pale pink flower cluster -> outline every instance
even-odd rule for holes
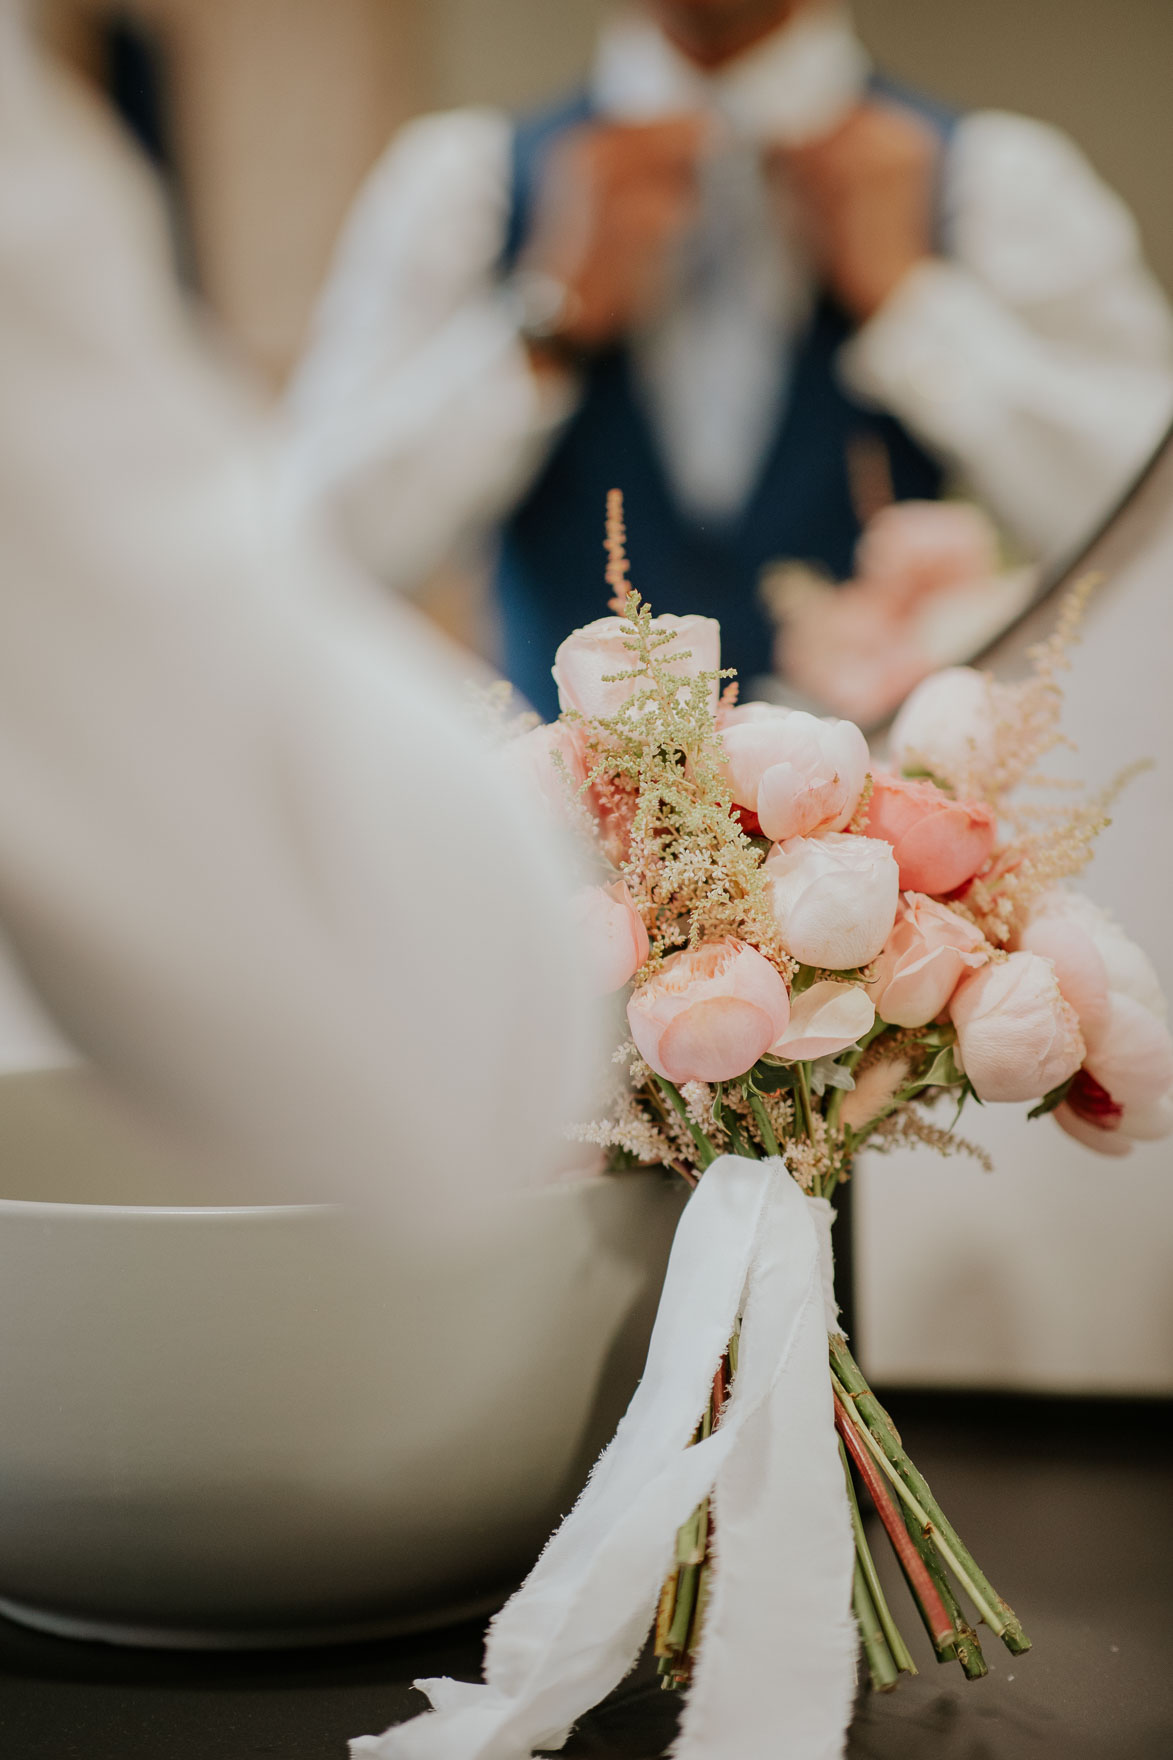
[[[978,774],[995,738],[989,681],[962,668],[927,681],[911,696],[893,730],[894,760],[915,764],[916,776],[872,769],[866,740],[854,724],[762,703],[718,704],[719,627],[712,619],[660,617],[651,628],[671,638],[657,653],[680,684],[710,673],[721,776],[743,830],[769,844],[758,872],[782,948],[805,973],[791,993],[791,964],[740,935],[720,933],[652,963],[647,923],[624,879],[584,888],[573,903],[577,928],[599,995],[621,991],[649,967],[628,998],[627,1018],[638,1055],[658,1076],[677,1085],[737,1081],[765,1055],[788,1064],[833,1058],[883,1028],[908,1031],[953,1025],[955,1060],[981,1101],[1049,1100],[1064,1130],[1109,1154],[1173,1129],[1173,1046],[1152,967],[1109,918],[1078,893],[1056,888],[1043,896],[1012,944],[993,946],[965,904],[974,882],[1016,857],[1014,848],[997,851],[997,814],[985,800],[959,798],[931,778]],[[631,795],[588,777],[586,722],[612,719],[639,689],[627,620],[612,616],[574,633],[558,649],[554,671],[565,718],[512,741],[504,761],[559,813],[595,816],[602,850],[621,868],[629,858]],[[892,519],[870,530],[865,561],[878,580],[888,571],[960,576],[987,561],[982,532],[951,517],[930,531],[922,523],[911,536]],[[894,1040],[858,1069],[860,1088],[842,1107],[843,1122],[860,1129],[874,1087],[886,1108],[915,1061],[914,1040]]]

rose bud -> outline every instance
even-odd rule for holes
[[[624,881],[618,881],[610,885],[585,887],[576,894],[572,903],[573,916],[585,954],[589,979],[596,994],[609,994],[625,986],[649,956],[649,941],[646,929]]]
[[[508,741],[497,754],[502,765],[532,792],[536,792],[562,818],[572,821],[578,791],[585,782],[587,772],[581,741],[575,729],[560,721],[541,725]]]
[[[957,1056],[978,1097],[983,1101],[1014,1102],[1039,1099],[1071,1077],[1083,1062],[1085,1047],[1075,1012],[1063,998],[1049,961],[1034,953],[1016,952],[999,962],[987,964],[963,979],[950,1001],[949,1012],[958,1034]]]
[[[842,833],[830,833],[818,838],[796,838],[774,846],[761,870],[771,886],[773,912],[788,951],[802,963],[833,970],[860,968],[878,955],[893,927],[899,895],[898,869],[890,846],[884,841]]]
[[[996,834],[995,815],[983,802],[953,800],[933,783],[877,774],[867,812],[866,835],[892,844],[899,867],[901,888],[935,895],[948,894],[973,877],[992,855]]]
[[[948,667],[927,678],[912,691],[897,714],[890,733],[889,748],[893,764],[901,770],[917,769],[947,777],[962,776],[975,767],[987,768],[993,760],[995,717],[991,700],[989,678],[969,667]]]
[[[633,991],[626,1013],[637,1050],[654,1071],[675,1083],[730,1080],[745,1074],[783,1033],[791,1011],[785,983],[775,967],[759,952],[737,939],[727,938],[672,955],[653,977]]]
[[[835,1055],[853,1045],[873,1026],[875,1010],[865,990],[860,985],[821,980],[791,999],[790,1019],[786,1030],[770,1048],[771,1054],[787,1062],[808,1061]]]
[[[867,744],[860,730],[850,721],[823,719],[761,702],[726,711],[722,718],[722,743],[725,755],[725,770],[735,804],[756,816],[765,836],[775,841],[845,829],[859,800],[870,761]]]
[[[909,1028],[925,1025],[940,1015],[964,975],[987,962],[991,950],[980,930],[966,919],[923,894],[909,891],[899,903],[895,925],[875,964],[875,976],[868,989],[879,1017],[890,1024]]]
[[[632,670],[637,664],[630,624],[622,618],[615,616],[599,619],[570,634],[557,649],[553,670],[562,710],[573,710],[590,719],[604,719],[615,715],[638,689],[639,679],[612,677]],[[679,617],[667,613],[653,619],[654,630],[671,632],[675,639],[655,652],[681,680],[697,677],[702,671],[716,672],[720,666],[720,625],[714,619],[693,615]],[[715,712],[719,694],[719,680],[711,681],[711,703]]]

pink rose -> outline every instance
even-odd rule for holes
[[[847,970],[865,965],[880,952],[893,926],[899,894],[898,869],[890,847],[883,841],[842,833],[830,833],[818,838],[795,838],[774,846],[761,870],[770,884],[773,911],[787,949],[799,962],[832,970]]]
[[[875,978],[869,988],[879,1017],[890,1024],[903,1027],[919,1027],[935,1019],[946,1006],[963,976],[988,961],[990,950],[981,932],[969,921],[921,893],[907,892],[898,907],[895,925],[877,961]]]
[[[1039,1099],[1073,1075],[1083,1061],[1085,1048],[1075,1012],[1063,998],[1049,961],[1030,952],[1016,952],[999,962],[987,964],[963,979],[953,996],[948,1010],[958,1033],[957,1057],[980,1100],[1014,1102]]]
[[[612,676],[632,670],[637,660],[630,643],[631,627],[626,620],[615,615],[597,620],[572,633],[559,646],[552,669],[562,710],[573,710],[591,720],[613,717],[634,694],[639,681],[633,678],[617,679]],[[720,666],[720,626],[714,619],[693,615],[678,617],[667,613],[653,619],[655,630],[672,632],[675,640],[657,651],[680,679],[696,678],[703,671],[716,672]],[[712,707],[716,711],[720,681],[713,680],[711,692]]]
[[[933,674],[911,692],[896,717],[889,736],[889,748],[893,764],[902,769],[921,769],[949,778],[989,766],[993,759],[995,718],[989,678],[969,667],[949,667]]]
[[[791,999],[790,1019],[786,1029],[770,1048],[771,1054],[787,1062],[810,1061],[836,1054],[857,1043],[875,1022],[875,1009],[861,985],[821,980]]]
[[[893,600],[906,605],[950,588],[994,578],[999,568],[997,533],[988,518],[976,507],[959,503],[908,501],[890,504],[870,520],[855,551],[855,576],[885,587]]]
[[[764,835],[774,841],[845,829],[857,805],[870,761],[867,742],[852,722],[818,717],[768,704],[752,703],[725,712],[722,718],[722,740],[725,756],[725,770],[735,804],[756,815]]]
[[[931,782],[877,774],[867,812],[866,830],[869,837],[884,839],[893,846],[900,872],[900,885],[904,889],[935,895],[948,894],[973,877],[992,855],[996,833],[995,815],[984,803],[954,800]]]
[[[581,743],[577,730],[560,721],[549,724],[544,724],[510,740],[500,748],[498,756],[503,766],[531,791],[536,791],[561,819],[573,821],[577,792],[585,782],[587,771]]]
[[[636,1049],[655,1072],[674,1082],[730,1080],[745,1074],[783,1033],[790,1015],[789,997],[782,977],[762,954],[741,941],[729,938],[678,953],[666,960],[660,971],[633,992],[626,1011]]]
[[[589,976],[596,994],[610,994],[626,985],[649,956],[649,938],[625,882],[618,881],[606,886],[590,886],[579,890],[573,902],[573,914],[588,963]]]

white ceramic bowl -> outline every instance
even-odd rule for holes
[[[566,1183],[510,1202],[469,1252],[404,1267],[383,1238],[326,1208],[210,1205],[117,1112],[84,1070],[0,1079],[0,1609],[20,1619],[75,1635],[179,1645],[306,1642],[422,1626],[490,1605],[529,1566],[621,1412],[638,1377],[680,1198],[653,1175]]]

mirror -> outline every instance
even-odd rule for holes
[[[925,672],[979,655],[1054,586],[1115,506],[1131,507],[1173,409],[1173,319],[1160,284],[1173,282],[1162,173],[1173,138],[1162,73],[1173,52],[1173,20],[1140,0],[1026,8],[1011,0],[855,0],[639,0],[618,16],[600,0],[310,0],[293,10],[249,0],[211,9],[194,0],[45,0],[44,26],[61,55],[107,95],[153,161],[168,198],[180,273],[287,422],[291,481],[307,503],[327,505],[343,537],[390,589],[412,593],[449,631],[497,660],[543,714],[554,707],[549,667],[561,636],[604,610],[600,543],[605,489],[624,487],[635,584],[660,608],[718,614],[746,695],[765,695],[879,726]],[[401,124],[442,111],[391,160],[379,158]],[[567,91],[578,97],[538,124],[533,109]],[[570,137],[607,135],[594,156]]]

